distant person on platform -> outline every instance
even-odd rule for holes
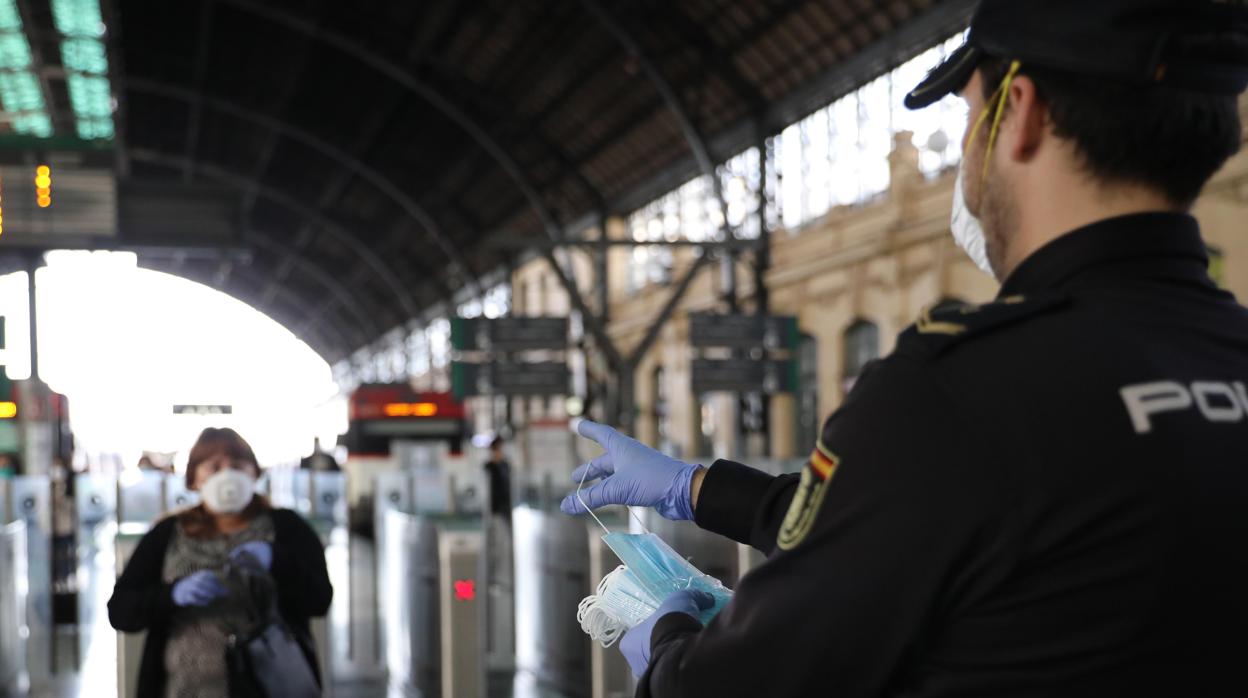
[[[490,447],[490,459],[484,466],[489,482],[490,504],[490,512],[505,519],[510,523],[512,510],[511,489],[511,468],[503,452],[505,440],[499,435],[492,440]]]
[[[335,457],[322,449],[319,437],[314,439],[314,448],[312,454],[302,459],[300,463],[301,469],[317,471],[339,471],[340,467]]]
[[[171,467],[166,467],[156,464],[149,454],[145,453],[139,458],[138,467],[140,471],[145,471],[162,472],[172,474],[173,471]]]
[[[226,582],[241,566],[269,576],[275,585],[277,613],[299,641],[314,675],[318,663],[312,648],[309,619],[327,614],[333,596],[322,545],[317,534],[296,512],[275,508],[253,489],[261,471],[251,447],[233,429],[205,429],[189,453],[186,475],[187,488],[201,492],[203,503],[162,519],[140,540],[117,582],[108,605],[110,624],[121,632],[147,631],[135,696],[142,698],[224,698],[231,695],[226,661],[227,639],[256,623],[248,614],[256,612],[244,590],[227,588]]]

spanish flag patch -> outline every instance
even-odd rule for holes
[[[813,469],[820,480],[826,480],[831,476],[838,464],[837,458],[820,443],[816,443],[816,448],[812,453],[809,460],[809,467]]]
[[[840,460],[820,442],[812,453],[806,467],[802,471],[798,487],[784,520],[776,542],[781,550],[790,550],[802,542],[809,533],[818,514],[828,486]]]

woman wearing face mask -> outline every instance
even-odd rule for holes
[[[111,625],[122,632],[147,631],[137,684],[137,698],[212,698],[228,696],[225,654],[229,625],[246,613],[240,602],[228,598],[220,574],[228,563],[256,564],[268,570],[276,583],[279,612],[288,627],[308,638],[310,617],[326,615],[333,597],[322,546],[316,532],[295,512],[275,508],[253,490],[260,472],[252,449],[234,430],[209,428],[204,430],[190,452],[186,474],[188,488],[201,492],[202,504],[176,513],[159,522],[142,538],[118,580],[108,606]],[[316,657],[308,656],[315,669]]]

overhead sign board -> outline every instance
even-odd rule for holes
[[[691,313],[689,317],[690,327],[690,344],[695,348],[719,348],[780,350],[785,349],[792,350],[796,348],[800,337],[796,318],[792,316],[700,313]]]
[[[212,405],[174,404],[172,413],[180,415],[198,415],[205,416],[228,415],[232,414],[232,405]]]
[[[519,364],[502,362],[482,363],[452,362],[452,378],[453,392],[460,398],[477,395],[534,396],[565,395],[570,391],[570,373],[566,362],[536,362]]]
[[[86,166],[82,164],[62,161],[54,160],[28,164],[0,163],[0,186],[3,198],[3,245],[8,246],[31,246],[45,248],[78,244],[117,236],[117,182],[111,167]]]
[[[564,349],[568,346],[569,323],[567,317],[507,317],[498,319],[476,318],[453,318],[451,322],[451,338],[452,348],[459,351],[496,351],[555,350]]]
[[[759,391],[770,394],[794,391],[797,385],[796,366],[795,362],[784,360],[724,359],[693,359],[691,366],[692,389],[695,393],[714,392],[752,392]]]

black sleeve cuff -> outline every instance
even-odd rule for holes
[[[658,648],[664,644],[685,635],[700,632],[703,628],[702,624],[691,615],[681,612],[673,612],[665,615],[657,620],[651,634],[650,640],[652,657],[656,655]]]
[[[718,460],[707,470],[700,492],[694,520],[699,527],[747,545],[752,543],[752,533],[757,511],[775,477],[733,461]]]

